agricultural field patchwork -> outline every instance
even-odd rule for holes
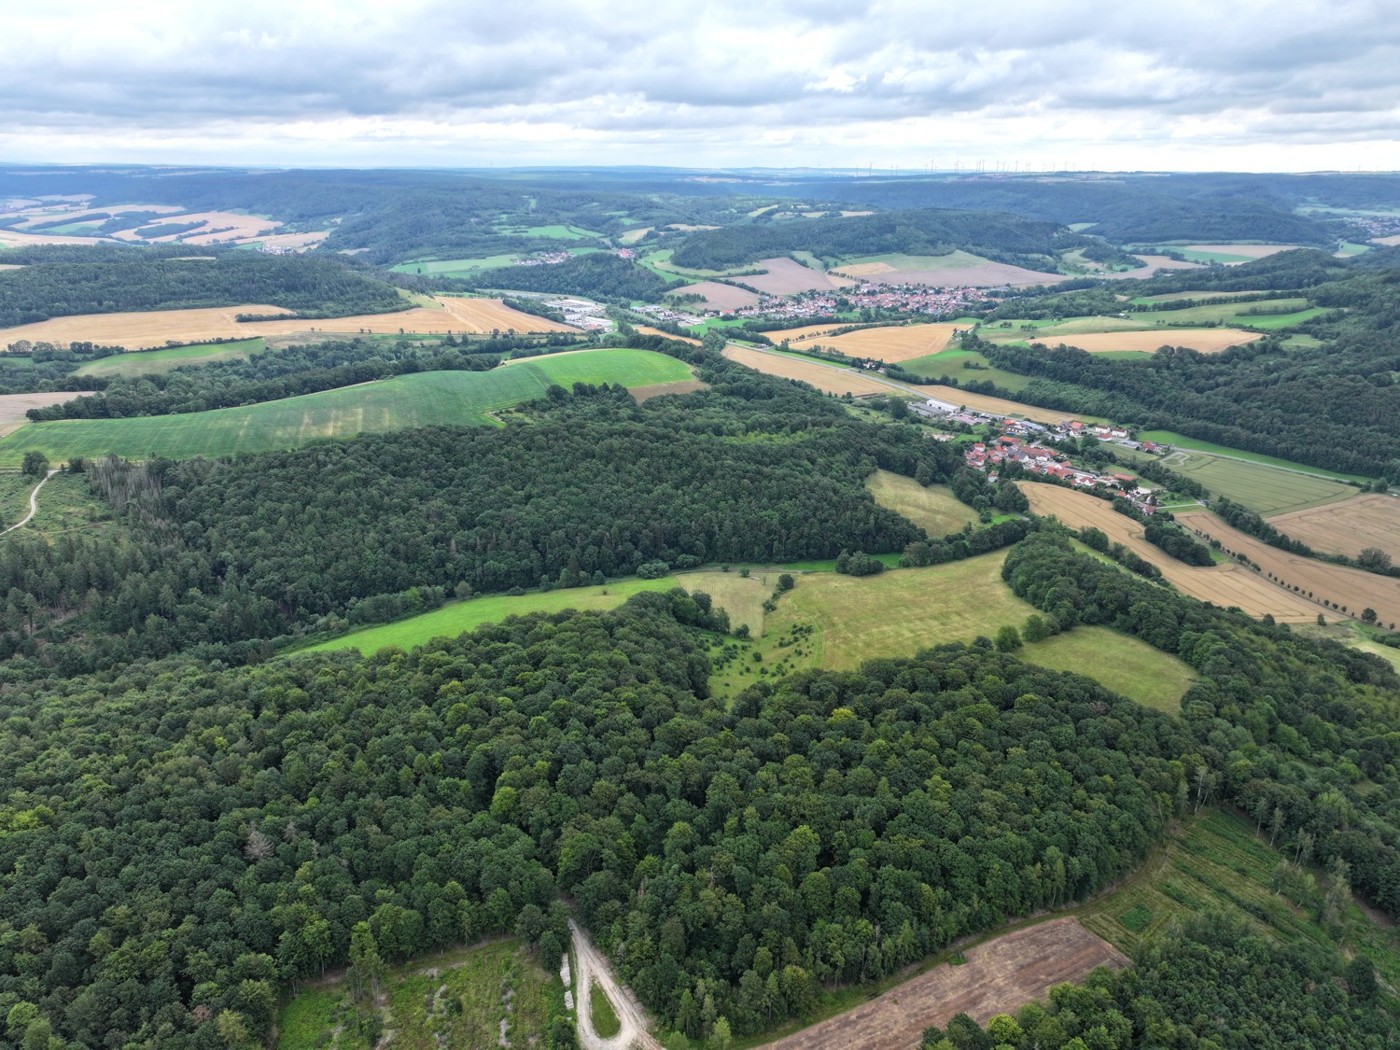
[[[189,344],[219,339],[285,335],[298,333],[365,334],[480,334],[496,331],[537,332],[573,332],[572,327],[511,309],[499,300],[438,296],[432,309],[420,306],[393,313],[317,319],[297,319],[286,310],[265,304],[248,304],[226,307],[65,316],[0,330],[0,345],[24,340],[62,344],[80,340],[137,349],[164,348],[170,341]],[[238,321],[238,314],[286,315],[287,320]]]
[[[1367,607],[1374,611],[1380,623],[1393,629],[1400,623],[1400,580],[1289,553],[1268,545],[1232,527],[1208,511],[1178,512],[1177,518],[1184,526],[1220,543],[1225,550],[1244,556],[1259,567],[1258,575],[1278,581],[1308,597],[1318,612],[1324,611],[1320,603],[1327,601],[1333,606],[1325,612],[1329,616],[1348,615],[1356,619]]]
[[[1165,580],[1184,594],[1224,607],[1236,606],[1252,616],[1273,615],[1277,620],[1302,623],[1315,620],[1319,606],[1268,581],[1266,577],[1235,564],[1221,564],[1209,567],[1189,566],[1173,558],[1146,540],[1143,526],[1134,520],[1113,510],[1108,502],[1082,492],[1047,484],[1027,483],[1020,486],[1030,502],[1031,510],[1038,515],[1055,517],[1075,531],[1090,525],[1102,530],[1111,541],[1120,543],[1161,570]]]
[[[17,465],[28,449],[42,450],[53,463],[111,453],[129,458],[219,456],[300,446],[316,440],[437,425],[486,425],[493,422],[487,414],[543,395],[552,383],[568,387],[576,382],[644,386],[690,379],[689,369],[677,359],[648,351],[609,349],[522,359],[486,372],[430,372],[400,376],[385,380],[254,405],[198,413],[102,420],[66,420],[29,424],[0,441],[0,465]]]
[[[737,279],[745,284],[772,295],[784,296],[806,291],[819,290],[825,291],[849,286],[855,282],[838,274],[829,275],[823,271],[811,269],[788,257],[760,259],[756,265],[764,270],[763,274],[748,275]]]

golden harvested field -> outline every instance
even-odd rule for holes
[[[1180,270],[1201,268],[1203,264],[1173,259],[1169,257],[1160,255],[1135,254],[1135,257],[1145,263],[1145,268],[1098,274],[1105,279],[1145,279],[1154,275],[1157,270]]]
[[[888,363],[900,362],[940,352],[947,347],[957,326],[945,322],[904,326],[864,329],[837,336],[808,340],[803,346],[819,345],[853,357],[865,357],[882,360]]]
[[[1271,613],[1278,620],[1292,622],[1315,621],[1319,606],[1270,582],[1267,577],[1235,564],[1224,564],[1207,567],[1189,566],[1171,557],[1145,539],[1143,525],[1114,511],[1108,502],[1081,492],[1047,484],[1027,483],[1021,485],[1035,514],[1056,517],[1064,524],[1076,530],[1090,525],[1100,529],[1114,542],[1119,542],[1160,569],[1167,582],[1189,596],[1224,607],[1237,606],[1253,617]],[[1177,516],[1185,523],[1186,513]]]
[[[742,348],[731,345],[725,347],[723,353],[725,357],[761,372],[804,382],[826,393],[838,395],[849,393],[855,396],[874,394],[890,394],[896,392],[888,385],[870,378],[856,370],[828,366],[817,362],[780,354]]]
[[[1400,234],[1376,238],[1372,238],[1372,243],[1388,246],[1395,246],[1400,245]]]
[[[31,234],[7,229],[0,231],[0,246],[5,248],[38,245],[90,245],[102,243],[102,239],[91,237],[69,236],[46,234]]]
[[[1100,965],[1120,969],[1128,965],[1128,957],[1069,917],[1022,928],[967,950],[963,965],[942,964],[897,986],[874,999],[812,1027],[766,1045],[765,1050],[842,1050],[855,1046],[867,1050],[906,1050],[919,1045],[923,1029],[932,1025],[943,1026],[959,1013],[966,1013],[981,1024],[1001,1013],[1012,1013],[1027,1002],[1044,998],[1055,985],[1079,980]]]
[[[1318,604],[1325,599],[1345,609],[1347,615],[1358,618],[1364,608],[1374,608],[1382,625],[1400,623],[1400,580],[1342,566],[1334,565],[1279,550],[1235,529],[1208,511],[1180,512],[1176,517],[1186,527],[1219,541],[1226,550],[1242,554],[1262,568],[1257,575],[1267,580],[1270,574],[1287,585],[1299,587],[1305,595],[1311,593]],[[1312,612],[1336,613],[1309,602]]]
[[[1165,345],[1187,347],[1203,353],[1217,353],[1231,346],[1245,344],[1261,338],[1262,334],[1227,328],[1156,328],[1158,329],[1081,334],[1039,338],[1033,333],[1027,333],[1025,338],[1053,345],[1064,343],[1092,353],[1118,351],[1154,352]]]
[[[0,346],[23,339],[64,344],[75,341],[89,341],[135,349],[163,348],[168,342],[191,343],[230,337],[276,336],[314,331],[341,334],[376,333],[381,334],[484,333],[512,328],[518,332],[573,332],[571,327],[509,309],[500,300],[436,297],[438,308],[419,307],[396,313],[310,320],[296,319],[256,322],[237,322],[237,314],[286,314],[290,312],[264,303],[214,308],[67,316],[0,330]]]
[[[639,325],[634,328],[640,334],[660,337],[683,342],[697,347],[702,345],[700,340],[684,336],[679,336],[651,326]]]
[[[758,260],[757,265],[765,269],[766,273],[759,275],[746,275],[735,279],[745,284],[772,295],[784,296],[812,290],[828,290],[850,286],[853,282],[810,269],[790,258],[783,257]]]
[[[785,339],[794,345],[800,342],[807,342],[824,335],[839,328],[846,327],[845,322],[836,324],[823,324],[809,325],[793,328],[765,330],[765,334],[775,342],[780,342]]]
[[[705,281],[675,289],[674,295],[701,295],[704,301],[698,305],[703,309],[721,312],[731,312],[744,307],[757,305],[759,298],[755,293],[716,281]]]
[[[299,250],[315,246],[329,236],[329,230],[324,230],[304,233],[275,234],[270,236],[256,238],[256,243],[269,247],[280,247],[295,250]]]
[[[1323,507],[1300,510],[1268,518],[1268,522],[1280,531],[1318,551],[1356,556],[1365,548],[1376,547],[1390,554],[1396,563],[1400,563],[1400,499],[1387,494],[1374,493],[1356,496],[1339,503],[1333,503]]]
[[[965,525],[978,523],[978,514],[971,508],[957,499],[946,485],[923,486],[913,479],[887,471],[878,469],[866,480],[866,486],[878,504],[899,513],[923,529],[932,537],[944,536],[958,531]]]
[[[14,270],[17,269],[22,268],[22,264],[0,264],[0,271]]]
[[[28,409],[48,406],[70,400],[80,395],[75,392],[24,393],[0,395],[0,435],[8,434],[28,422],[25,414]]]

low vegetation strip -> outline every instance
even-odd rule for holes
[[[266,348],[262,337],[211,343],[203,343],[157,350],[118,354],[94,360],[77,369],[75,375],[108,377],[118,375],[127,376],[163,373],[179,367],[201,365],[214,361],[236,358],[244,359]]]
[[[541,396],[553,385],[620,383],[641,386],[689,379],[689,369],[676,359],[647,350],[609,349],[531,359],[485,372],[427,372],[256,405],[198,413],[108,420],[66,420],[31,424],[0,440],[0,465],[18,465],[25,451],[39,449],[54,463],[111,454],[133,459],[211,457],[302,446],[316,440],[437,425],[489,425],[487,413]]]
[[[1029,1001],[1043,998],[1056,985],[1081,979],[1099,965],[1118,969],[1128,965],[1127,957],[1072,918],[1063,918],[1017,930],[966,951],[964,964],[944,964],[901,984],[868,1003],[795,1034],[766,1045],[765,1050],[838,1050],[858,1046],[868,1050],[900,1050],[919,1045],[923,1029],[935,1025],[941,1027],[961,1012],[982,1023],[999,1014],[1011,1013]]]

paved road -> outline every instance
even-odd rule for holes
[[[37,498],[39,491],[51,477],[58,473],[58,468],[48,470],[46,475],[32,490],[29,497],[29,512],[22,520],[0,532],[0,536],[15,530],[27,524],[37,513]]]
[[[642,1009],[630,992],[616,981],[604,956],[592,945],[587,936],[574,921],[569,921],[577,967],[576,981],[579,1043],[586,1050],[625,1050],[637,1046],[645,1050],[664,1050],[663,1045],[649,1034]],[[598,1036],[593,1028],[590,1010],[590,996],[595,983],[614,1008],[621,1025],[619,1034],[607,1039]]]

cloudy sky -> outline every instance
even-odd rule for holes
[[[663,164],[688,166],[965,167],[1232,170],[1400,169],[1400,26],[1395,0],[1329,3],[1249,0],[980,0],[572,0],[280,0],[3,3],[0,64],[0,161],[214,163],[254,165],[475,166],[518,164]]]

